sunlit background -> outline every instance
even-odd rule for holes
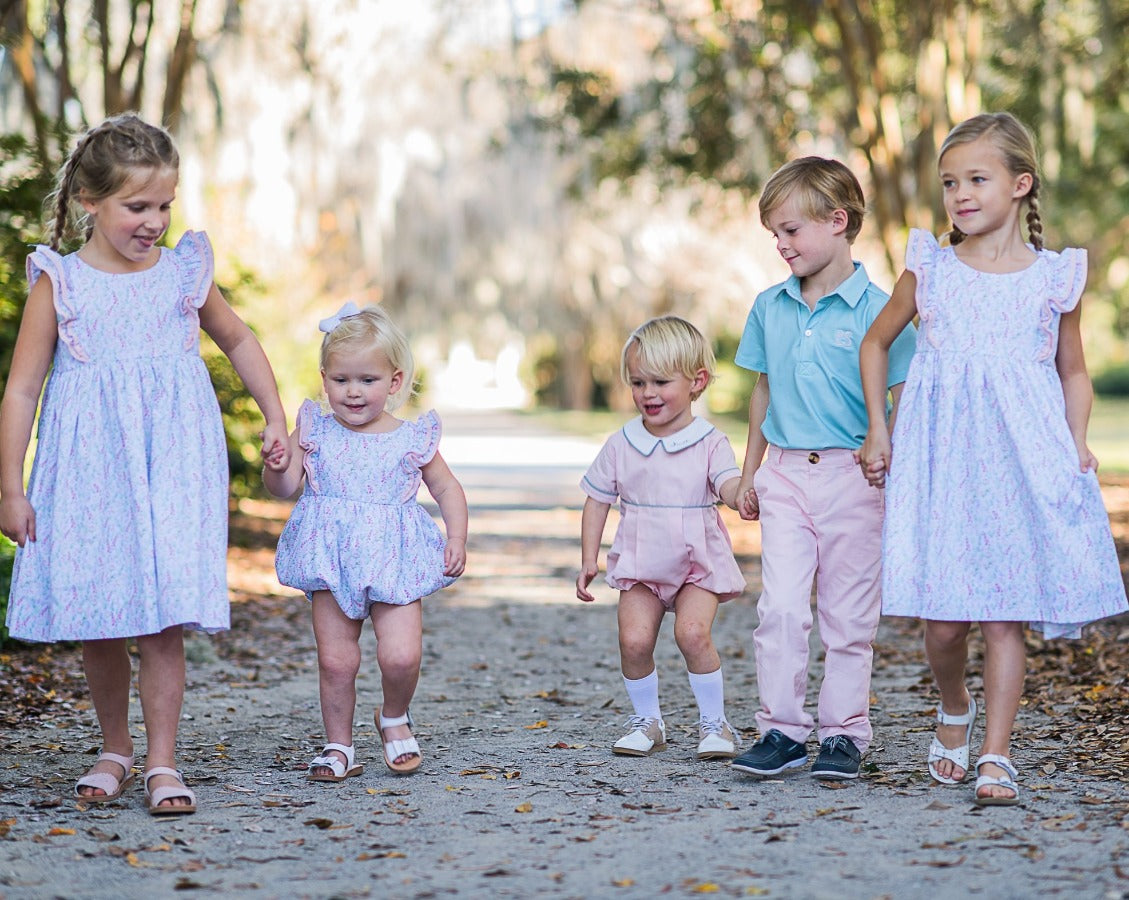
[[[44,219],[14,188],[19,178],[54,171],[82,128],[129,107],[171,127],[183,154],[172,241],[186,228],[207,230],[217,250],[219,282],[265,343],[289,409],[318,392],[316,322],[347,300],[383,303],[410,333],[422,373],[420,403],[446,409],[620,409],[627,402],[617,372],[618,351],[629,330],[649,316],[672,311],[689,317],[715,340],[723,371],[705,398],[712,414],[741,416],[750,384],[730,361],[752,297],[787,274],[756,214],[757,192],[770,173],[791,156],[815,153],[843,158],[861,178],[871,207],[856,253],[879,284],[893,284],[909,226],[944,231],[935,176],[936,148],[951,124],[983,109],[1009,108],[1030,124],[1041,142],[1046,182],[1042,205],[1050,246],[1085,245],[1092,255],[1084,325],[1091,370],[1101,391],[1095,433],[1129,409],[1103,397],[1129,391],[1129,256],[1129,111],[1124,104],[1129,2],[788,3],[765,0],[241,0],[33,0],[5,4],[0,69],[0,132],[27,142],[5,145],[0,216],[8,235],[0,277],[5,362],[24,294],[21,262]]]

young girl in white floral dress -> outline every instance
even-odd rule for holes
[[[1026,672],[1023,622],[1031,622],[1049,637],[1078,636],[1083,623],[1126,610],[1125,592],[1086,434],[1092,399],[1080,334],[1080,300],[1086,276],[1086,252],[1072,248],[1055,253],[1044,249],[1038,206],[1039,181],[1034,143],[1026,129],[1009,113],[979,115],[953,128],[940,150],[939,165],[945,207],[954,224],[945,248],[923,230],[910,232],[906,271],[863,342],[859,356],[870,425],[859,459],[872,485],[886,485],[883,575],[883,613],[925,618],[925,649],[941,698],[927,767],[935,781],[961,783],[969,769],[969,747],[978,707],[964,685],[970,624],[978,621],[985,643],[983,683],[987,723],[978,761],[974,801],[980,805],[1015,805],[1020,795],[1008,749]],[[891,442],[884,410],[886,357],[891,341],[919,313],[919,336]],[[1020,232],[1020,211],[1027,206],[1028,243]]]
[[[82,136],[60,173],[51,246],[39,246],[28,259],[29,291],[0,412],[0,530],[18,544],[8,614],[11,635],[30,641],[82,640],[84,668],[102,735],[103,753],[75,788],[76,799],[93,804],[116,800],[131,781],[134,757],[128,717],[131,670],[126,638],[135,638],[140,658],[139,690],[147,737],[145,793],[154,816],[194,812],[196,800],[175,768],[175,743],[185,685],[184,628],[216,632],[230,626],[226,580],[228,464],[221,418],[209,375],[198,351],[201,326],[231,361],[265,415],[264,450],[280,466],[288,461],[285,417],[269,363],[252,332],[229,307],[214,283],[212,248],[203,233],[187,232],[173,249],[161,248],[177,186],[178,154],[169,134],[129,113],[108,119]],[[58,254],[73,206],[85,212],[85,243],[75,254]],[[51,368],[39,418],[37,450],[26,497],[23,488],[23,467],[41,389]]]
[[[321,346],[321,372],[329,410],[307,400],[299,412],[288,466],[268,459],[263,482],[278,497],[292,496],[305,481],[305,487],[280,538],[275,566],[281,583],[303,590],[311,601],[319,664],[320,699],[328,743],[307,769],[310,781],[337,782],[364,772],[353,747],[352,732],[360,658],[359,639],[364,618],[372,619],[384,700],[373,716],[383,745],[384,762],[397,775],[416,772],[422,760],[408,708],[418,681],[422,651],[422,598],[452,583],[465,567],[468,514],[464,491],[438,451],[441,427],[434,410],[409,423],[391,414],[413,391],[413,359],[404,335],[378,305],[359,310],[351,302],[319,326],[326,335]],[[447,539],[416,498],[421,479],[437,503],[446,527]]]

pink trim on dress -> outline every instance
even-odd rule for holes
[[[40,274],[47,274],[53,285],[53,303],[57,316],[57,328],[59,339],[75,359],[84,363],[89,363],[89,357],[78,341],[74,328],[78,315],[72,304],[70,287],[65,274],[61,255],[46,245],[39,245],[28,258],[26,265],[29,290],[37,281]]]
[[[315,401],[305,400],[300,408],[297,419],[299,446],[305,452],[303,466],[309,488],[316,493],[318,487],[315,472],[314,458],[320,448],[317,443],[310,435],[313,419],[319,412],[319,406]]]

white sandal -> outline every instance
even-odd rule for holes
[[[120,779],[107,772],[99,772],[86,774],[77,781],[74,790],[74,797],[81,802],[96,804],[109,803],[119,798],[123,792],[133,781],[134,757],[103,751],[99,756],[95,764],[104,760],[115,763],[123,769],[123,774]],[[79,792],[81,787],[88,787],[104,791],[99,795],[86,795]]]
[[[977,776],[975,788],[974,803],[980,806],[1010,806],[1019,804],[1019,788],[1015,780],[1018,774],[1016,769],[1007,757],[997,754],[984,754],[979,757],[976,764]],[[999,786],[1014,792],[1014,796],[1008,797],[1002,797],[991,795],[980,796],[981,787]],[[1006,776],[1000,777],[979,774],[980,767],[987,763],[993,764],[1004,770]]]
[[[361,775],[364,769],[363,764],[355,764],[355,747],[330,742],[324,746],[321,755],[313,759],[307,769],[307,780],[313,782],[323,782],[338,783],[348,778]],[[345,763],[335,756],[330,755],[330,751],[336,751],[345,756]],[[329,768],[333,774],[315,773],[314,769]]]
[[[397,774],[412,774],[420,768],[422,760],[419,744],[414,736],[406,739],[384,740],[384,729],[401,725],[414,726],[409,712],[395,718],[387,718],[381,713],[381,708],[377,706],[374,717],[383,747],[384,760],[389,770]],[[414,758],[402,763],[395,762],[399,757],[408,755]]]
[[[144,776],[144,790],[149,813],[153,816],[174,816],[195,813],[197,809],[195,795],[185,784],[181,773],[174,768],[162,766],[148,768]],[[149,791],[149,780],[158,775],[169,775],[180,781],[180,787],[168,786],[157,787],[153,791]],[[160,806],[164,800],[183,798],[188,800],[188,804]]]
[[[965,743],[957,748],[946,747],[935,734],[930,745],[928,759],[928,770],[933,779],[942,784],[960,784],[968,774],[970,754],[970,742],[977,711],[975,702],[970,695],[968,711],[962,715],[952,715],[944,713],[940,703],[936,711],[936,720],[939,725],[966,725]],[[959,779],[940,775],[934,765],[941,760],[949,760],[962,769],[965,774]]]

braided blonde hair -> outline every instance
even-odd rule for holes
[[[71,219],[72,203],[80,199],[97,201],[116,193],[138,169],[179,169],[179,154],[171,137],[165,129],[147,123],[134,113],[124,113],[107,119],[82,135],[58,174],[56,188],[48,198],[47,203],[53,214],[48,223],[49,243],[57,251],[73,225],[82,229],[84,239],[89,239],[94,225],[85,214],[72,224]]]
[[[1037,250],[1042,250],[1044,246],[1038,196],[1041,183],[1038,172],[1038,158],[1035,142],[1027,128],[1009,112],[979,114],[960,123],[951,130],[942,144],[938,159],[942,159],[947,151],[955,146],[972,142],[982,137],[988,137],[1002,154],[1006,168],[1013,177],[1028,173],[1032,179],[1031,188],[1023,200],[1028,205],[1026,220],[1030,244]],[[966,236],[954,223],[949,234],[949,243],[955,245],[963,241]]]

